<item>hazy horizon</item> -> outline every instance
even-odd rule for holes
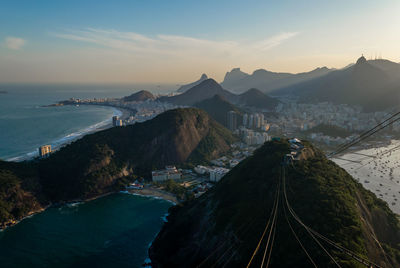
[[[103,2],[81,1],[56,2],[46,1],[36,4],[26,1],[4,1],[0,14],[0,72],[0,83],[14,83],[125,84],[183,84],[196,81],[203,72],[220,83],[226,72],[237,67],[248,74],[260,68],[275,72],[301,73],[310,71],[318,67],[342,68],[355,61],[362,53],[367,59],[379,57],[400,63],[400,53],[397,48],[400,41],[400,36],[396,34],[400,25],[400,2],[386,0],[377,2],[372,0],[362,1],[319,1],[313,0],[306,3],[295,1],[268,3],[264,1],[217,1],[207,1],[191,3],[184,1],[154,1],[146,3],[134,1]]]

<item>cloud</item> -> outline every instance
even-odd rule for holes
[[[300,33],[298,32],[284,32],[271,37],[264,40],[256,43],[255,48],[261,50],[261,51],[265,51],[273,48],[274,47],[278,46],[289,39],[290,39],[298,35]]]
[[[27,41],[21,38],[13,37],[7,37],[5,40],[5,44],[7,48],[14,50],[18,50],[22,48],[25,44],[26,42]]]
[[[114,30],[107,30],[92,28],[88,28],[83,30],[71,30],[64,33],[55,33],[54,36],[65,39],[95,44],[104,47],[110,48],[121,51],[136,52],[142,55],[148,54],[157,55],[183,57],[192,56],[227,57],[242,56],[248,54],[262,53],[276,47],[299,34],[298,32],[285,32],[254,42],[220,41],[210,40],[184,36],[170,35],[164,35],[162,34],[152,37],[132,32],[122,32]]]

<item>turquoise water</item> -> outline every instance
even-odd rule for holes
[[[123,193],[118,193],[85,203],[49,209],[44,212],[27,219],[12,227],[0,232],[0,267],[140,267],[146,258],[149,245],[161,228],[163,222],[163,218],[171,204],[163,200],[137,196]]]

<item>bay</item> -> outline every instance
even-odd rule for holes
[[[140,267],[146,259],[148,248],[163,224],[163,218],[172,204],[164,200],[138,196],[124,193],[116,193],[86,203],[74,204],[57,208],[50,208],[43,212],[26,219],[15,225],[0,232],[0,259],[1,267]]]

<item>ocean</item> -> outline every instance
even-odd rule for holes
[[[141,89],[147,89],[156,93],[166,93],[170,91],[167,86],[144,85],[26,85],[0,85],[0,91],[6,91],[6,94],[0,94],[0,159],[18,161],[38,155],[38,146],[48,144],[57,147],[74,139],[110,123],[113,115],[119,115],[120,111],[110,107],[93,106],[83,105],[79,106],[43,107],[41,106],[50,104],[73,97],[78,98],[87,98],[122,97],[133,93]]]
[[[333,159],[337,164],[343,168],[367,189],[375,193],[377,197],[385,201],[393,212],[400,214],[400,156],[399,152],[400,148],[400,141],[396,140],[392,140],[390,144],[384,146],[361,150],[355,152],[347,153],[338,159]],[[348,159],[356,162],[349,162],[342,159]]]
[[[0,232],[0,267],[140,267],[146,258],[149,245],[161,228],[164,217],[172,203],[161,200],[118,193],[81,204],[77,204],[56,208],[50,208]],[[142,86],[84,85],[4,85],[0,85],[0,91],[7,91],[6,95],[0,92],[0,159],[19,161],[37,155],[38,147],[47,143],[57,147],[105,125],[110,124],[113,115],[117,115],[121,112],[111,107],[89,106],[40,107],[73,97],[82,98],[122,97],[143,89],[149,90],[155,93],[168,93],[167,87],[146,85]]]
[[[148,255],[148,248],[161,228],[164,218],[171,203],[163,200],[149,197],[143,197],[125,193],[117,193],[85,203],[79,203],[57,208],[50,208],[43,212],[26,219],[15,225],[0,232],[0,267],[6,268],[12,267],[141,267]]]

